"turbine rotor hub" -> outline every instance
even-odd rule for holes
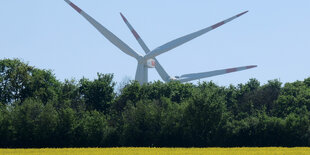
[[[146,62],[146,66],[149,68],[155,68],[156,64],[156,61],[153,59],[148,59]]]

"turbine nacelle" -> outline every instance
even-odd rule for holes
[[[169,77],[169,81],[168,79],[169,83],[171,81],[179,81],[179,76],[175,76],[173,77]]]
[[[146,63],[146,67],[151,68],[155,68],[156,64],[156,61],[153,59],[148,59]]]

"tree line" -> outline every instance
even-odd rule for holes
[[[225,87],[216,85],[212,82],[200,82],[196,84],[187,83],[183,84],[176,81],[165,83],[158,81],[145,84],[141,86],[135,81],[124,83],[118,92],[112,74],[102,74],[98,73],[96,78],[92,80],[85,78],[78,80],[58,80],[50,70],[40,69],[29,65],[18,59],[1,59],[0,64],[0,148],[67,147],[120,147],[124,146],[169,147],[215,147],[266,146],[310,146],[310,78],[300,81],[282,84],[279,80],[271,80],[262,85],[255,79],[251,79],[245,84],[232,85]]]

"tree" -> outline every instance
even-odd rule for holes
[[[276,101],[276,108],[275,113],[276,113],[278,117],[282,117],[283,118],[292,113],[300,114],[304,114],[308,111],[310,110],[310,89],[307,85],[306,82],[296,81],[297,82],[290,83],[286,83],[282,89],[280,93],[279,97]]]
[[[59,123],[59,117],[57,112],[53,106],[52,103],[47,103],[42,109],[41,113],[37,116],[36,120],[35,137],[37,137],[37,143],[36,145],[40,147],[55,147],[58,145],[57,132],[56,133]]]
[[[28,82],[25,89],[25,98],[31,97],[34,98],[41,100],[44,104],[48,103],[48,101],[58,102],[58,95],[60,94],[61,86],[60,82],[56,79],[55,75],[53,74],[51,70],[43,70],[34,68],[31,74],[31,77]]]
[[[36,133],[38,123],[38,119],[39,115],[43,112],[44,106],[42,102],[38,100],[28,99],[27,99],[19,106],[17,105],[14,109],[12,113],[12,126],[14,133],[14,142],[16,146],[14,147],[30,147],[39,146],[40,144],[38,139],[39,139],[40,134]]]
[[[28,98],[35,98],[41,100],[45,104],[50,100],[55,100],[56,102],[59,93],[59,89],[60,83],[55,77],[50,70],[43,70],[32,67],[27,64],[22,62],[18,59],[14,59],[12,60],[8,59],[0,60],[0,101],[4,104],[11,104],[18,101],[18,102],[22,103]]]
[[[87,147],[104,147],[109,146],[110,141],[107,141],[110,133],[111,129],[108,125],[106,118],[106,117],[102,112],[94,111],[88,111],[83,114],[83,115],[75,129],[75,133],[81,136],[77,137],[76,136],[78,146]]]
[[[77,111],[85,111],[86,108],[85,103],[83,99],[83,96],[79,90],[79,88],[78,84],[75,80],[71,79],[73,80],[66,80],[62,83],[61,84],[61,92],[59,96],[59,108],[64,108],[69,106]]]
[[[7,106],[0,104],[0,140],[0,147],[3,148],[9,147],[12,146],[13,142],[12,137],[13,139],[12,127],[12,121],[11,114],[8,109]]]
[[[111,81],[113,80],[113,75],[111,74],[101,74],[97,73],[98,78],[93,81],[84,78],[80,80],[80,88],[79,88],[82,95],[85,100],[86,108],[89,110],[91,110],[106,111],[107,109],[110,105],[115,96],[114,90],[115,82]]]
[[[132,81],[123,86],[119,93],[115,93],[115,83],[111,74],[98,74],[94,80],[87,79],[58,81],[51,70],[38,69],[16,59],[2,59],[0,63],[0,147],[21,147],[25,148],[38,147],[115,147],[126,146],[181,147],[198,147],[215,146],[219,147],[264,146],[310,146],[310,77],[304,80],[283,84],[277,80],[271,80],[262,86],[257,79],[250,79],[247,83],[225,87],[219,86],[212,82],[202,82],[197,85],[175,81],[165,83],[158,81],[145,84],[141,86],[138,82]]]
[[[4,60],[0,60],[0,102],[7,105],[19,100],[23,102],[26,98],[25,91],[28,83],[31,77],[31,72],[32,72],[34,68],[22,62],[18,59],[2,59]]]
[[[217,133],[218,129],[222,122],[225,111],[225,102],[224,93],[222,93],[222,89],[213,85],[213,83],[205,83],[202,87],[203,91],[195,92],[191,99],[188,101],[188,105],[184,112],[183,128],[184,127],[184,138],[189,146],[202,147],[208,146],[212,146],[213,140]]]
[[[130,104],[127,105],[122,115],[123,123],[123,127],[121,137],[121,144],[125,145],[126,146],[155,146],[159,145],[158,140],[160,128],[160,111],[158,106],[153,102],[139,101],[136,105]]]
[[[56,135],[58,143],[57,145],[60,147],[71,147],[76,146],[73,144],[78,144],[75,142],[75,138],[77,139],[78,137],[82,135],[76,134],[75,133],[75,129],[77,125],[77,122],[79,119],[76,114],[76,113],[72,108],[66,107],[65,108],[61,108],[58,112],[59,118],[58,126],[56,130]]]
[[[129,102],[130,103],[134,104],[137,103],[141,98],[141,88],[140,84],[136,81],[132,81],[124,87],[121,91],[121,94],[116,98],[114,104],[113,102],[112,108],[116,113],[121,112],[122,112]]]
[[[183,124],[184,126],[183,120],[185,119],[183,115],[186,108],[187,108],[188,104],[187,102],[176,103],[172,102],[170,98],[162,97],[159,101],[159,105],[161,106],[160,117],[160,137],[159,135],[160,140],[158,145],[156,146],[163,147],[177,147],[188,146],[187,143],[188,143],[184,137],[184,131]]]

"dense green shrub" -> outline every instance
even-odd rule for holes
[[[201,82],[196,85],[189,83],[183,84],[176,81],[165,83],[158,81],[140,86],[138,82],[132,81],[124,85],[117,94],[112,74],[100,74],[93,80],[86,79],[58,81],[50,70],[42,70],[24,63],[17,59],[2,59],[0,63],[0,147],[118,147],[122,146],[171,147],[195,147],[218,146],[224,147],[243,146],[310,146],[310,78],[300,81],[282,84],[279,80],[271,80],[262,85],[255,79],[250,79],[247,83],[234,86],[222,87],[210,82]]]

